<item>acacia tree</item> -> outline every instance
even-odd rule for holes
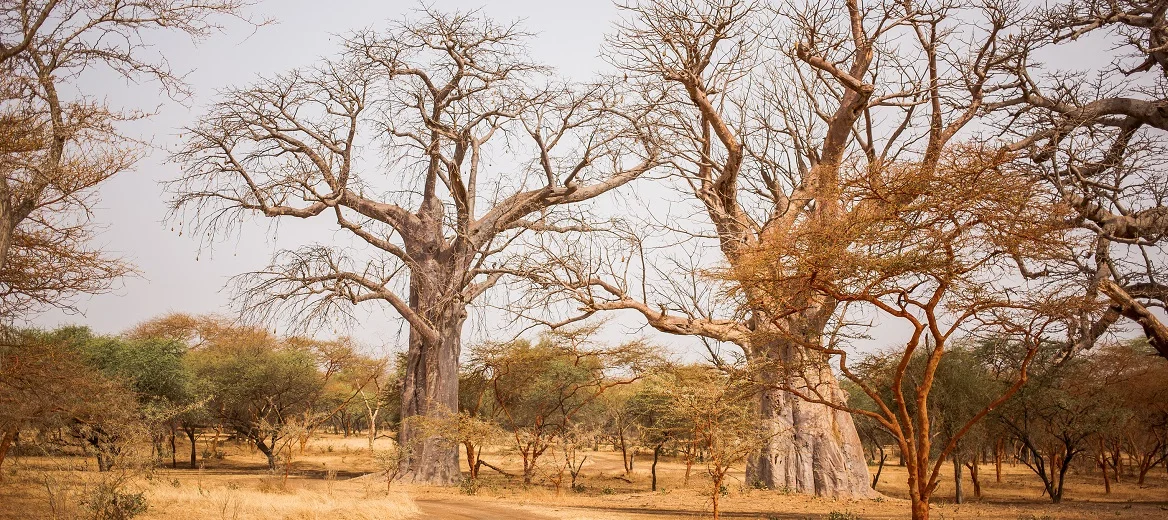
[[[90,243],[94,232],[89,220],[97,186],[112,176],[130,169],[145,152],[144,144],[122,135],[119,125],[144,115],[111,107],[82,80],[90,69],[108,69],[132,81],[153,80],[172,96],[185,94],[181,74],[172,70],[164,57],[151,50],[146,36],[152,32],[180,32],[199,40],[217,29],[218,17],[237,15],[246,2],[239,0],[33,0],[3,3],[0,12],[0,314],[6,318],[48,307],[68,307],[73,294],[103,292],[131,269],[122,260],[102,252]]]
[[[598,345],[592,338],[598,330],[598,326],[586,326],[580,328],[550,332],[534,343],[523,340],[497,344],[485,344],[475,347],[470,361],[476,372],[483,374],[488,384],[498,420],[510,434],[522,458],[524,484],[530,484],[536,473],[538,461],[556,440],[568,434],[586,411],[600,404],[600,398],[612,389],[631,384],[639,380],[656,361],[650,345],[637,341],[615,346]]]
[[[195,376],[209,381],[214,396],[206,405],[219,421],[238,435],[254,444],[266,457],[270,469],[276,469],[277,457],[294,439],[287,439],[291,435],[298,434],[305,424],[301,417],[311,413],[312,405],[323,391],[323,380],[312,352],[294,343],[290,344],[260,328],[236,327],[230,341],[212,343],[190,353],[188,361]]]
[[[939,2],[890,2],[863,6],[858,1],[773,6],[749,0],[690,2],[660,0],[624,6],[626,17],[610,41],[609,58],[657,102],[673,186],[689,197],[686,213],[644,226],[692,245],[694,259],[665,259],[636,273],[614,255],[596,260],[553,251],[540,261],[539,285],[558,288],[585,311],[634,310],[657,330],[737,345],[757,366],[816,360],[802,345],[819,343],[840,302],[828,295],[801,303],[797,312],[750,304],[754,299],[726,302],[724,287],[711,287],[701,279],[704,268],[715,262],[734,268],[743,262],[744,253],[770,237],[795,237],[808,219],[832,219],[851,211],[840,199],[847,168],[880,170],[887,163],[918,156],[933,164],[942,149],[970,124],[990,101],[999,98],[1002,65],[1017,57],[1007,35],[1018,22],[1018,12],[1010,2],[986,2],[973,6]],[[748,463],[748,480],[761,486],[834,496],[873,496],[867,469],[851,417],[826,405],[799,401],[783,387],[831,387],[832,403],[846,402],[830,369],[799,374],[772,372],[767,389],[759,395],[759,413],[774,435]],[[645,257],[653,250],[652,236],[628,237],[629,255]],[[785,377],[812,377],[805,381],[781,381]]]
[[[1135,464],[1137,484],[1143,485],[1147,475],[1154,467],[1168,463],[1168,364],[1151,362],[1152,349],[1142,339],[1110,346],[1092,360],[1109,368],[1115,373],[1105,391],[1116,395],[1116,401],[1122,403],[1128,414],[1127,421],[1109,423],[1124,437],[1124,443]]]
[[[663,379],[664,385],[659,387],[668,404],[664,412],[664,421],[692,440],[704,452],[706,468],[711,479],[709,492],[712,508],[712,519],[720,518],[720,500],[726,491],[725,483],[732,467],[743,462],[765,442],[768,432],[757,423],[750,403],[757,388],[747,378],[710,368],[693,371],[685,377]]]
[[[390,368],[390,358],[386,357],[378,358],[364,357],[357,360],[354,367],[350,368],[346,381],[357,389],[357,393],[363,406],[368,424],[368,439],[369,449],[373,449],[379,430],[379,422],[385,401],[383,397],[387,388],[391,385],[398,383],[393,377]]]
[[[1168,2],[1161,0],[1082,0],[1051,4],[1036,10],[1019,38],[1026,41],[1024,56],[1009,67],[1014,80],[1007,96],[990,106],[1001,113],[1000,132],[1014,141],[1010,148],[1027,153],[1032,163],[1034,177],[1052,187],[1068,206],[1075,209],[1074,222],[1093,242],[1077,250],[1078,255],[1059,268],[1026,273],[1035,278],[1078,280],[1086,301],[1096,302],[1096,307],[1085,307],[1074,332],[1077,340],[1069,345],[1068,354],[1091,347],[1110,328],[1125,318],[1139,325],[1161,355],[1168,358],[1168,328],[1154,311],[1168,302],[1168,288],[1162,283],[1165,233],[1168,229],[1168,189],[1162,181],[1168,122],[1163,108],[1168,104],[1168,56],[1164,46],[1168,38]],[[1049,69],[1046,56],[1081,52],[1083,40],[1090,40],[1092,49],[1110,49],[1107,54],[1084,53],[1071,70]]]
[[[190,220],[212,234],[233,226],[244,213],[276,218],[329,218],[360,244],[361,250],[321,244],[278,253],[268,268],[241,278],[240,306],[265,317],[289,309],[288,320],[299,324],[350,311],[348,306],[373,301],[389,305],[410,325],[401,415],[436,417],[456,413],[460,340],[469,305],[501,279],[505,253],[524,231],[549,232],[586,231],[582,214],[569,215],[563,206],[593,199],[633,180],[656,163],[652,141],[642,127],[644,115],[626,110],[612,85],[561,85],[525,55],[526,35],[515,25],[502,25],[473,13],[440,13],[424,8],[416,18],[395,24],[388,32],[365,31],[350,36],[340,57],[227,92],[195,128],[177,156],[186,174],[172,184],[175,211],[189,211]],[[418,440],[407,420],[399,435],[402,445],[418,445],[407,462],[415,480],[451,485],[459,480],[457,447],[436,436]],[[384,164],[360,151],[386,149]]]
[[[1044,491],[1054,504],[1062,501],[1065,489],[1065,478],[1074,460],[1091,447],[1091,440],[1106,424],[1120,419],[1124,411],[1114,394],[1106,391],[1107,386],[1120,382],[1112,378],[1119,375],[1102,369],[1087,358],[1064,360],[1059,349],[1046,348],[1038,357],[1033,381],[1027,385],[995,415],[1009,435],[1020,444],[1025,455],[1021,460],[1042,481]]]
[[[1078,299],[1056,287],[1033,287],[1011,280],[1010,269],[1017,258],[1036,266],[1062,259],[1049,253],[1063,242],[1061,212],[1044,191],[1012,167],[1009,153],[979,146],[953,145],[939,151],[934,163],[920,161],[889,163],[879,170],[866,167],[851,172],[841,194],[841,216],[808,219],[796,234],[769,238],[732,275],[753,304],[796,314],[823,297],[843,303],[831,342],[807,341],[800,346],[835,362],[840,373],[851,381],[876,405],[874,410],[855,409],[837,400],[832,386],[782,387],[800,398],[873,418],[893,436],[904,455],[913,519],[926,519],[942,466],[973,426],[1025,383],[1029,364],[1046,336],[1060,334]],[[931,397],[943,359],[955,338],[972,333],[1008,334],[1017,338],[1023,352],[1001,393],[938,432],[938,420],[953,419],[942,413],[935,416]],[[883,377],[869,378],[848,363],[849,313],[866,313],[904,324],[910,332],[890,358]],[[817,358],[784,360],[779,369],[800,374],[827,370]],[[777,327],[773,333],[803,341],[798,332]]]

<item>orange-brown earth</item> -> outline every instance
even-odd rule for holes
[[[696,463],[686,484],[684,463],[666,457],[658,466],[659,491],[650,491],[649,456],[637,456],[632,476],[625,477],[618,453],[606,450],[588,451],[580,481],[582,492],[568,490],[567,478],[558,493],[544,476],[531,486],[483,467],[478,483],[457,488],[436,488],[395,483],[387,489],[385,479],[375,474],[377,463],[363,439],[327,436],[311,441],[303,452],[296,454],[289,476],[268,473],[260,454],[244,445],[228,445],[225,458],[205,460],[201,469],[158,469],[146,474],[129,474],[125,488],[146,495],[150,508],[140,517],[147,520],[204,519],[319,519],[342,520],[430,518],[506,520],[704,518],[710,516],[709,481],[702,466]],[[1054,505],[1042,493],[1041,483],[1025,466],[1006,464],[1001,483],[995,481],[992,465],[982,467],[982,499],[972,499],[972,483],[966,477],[967,504],[954,505],[951,477],[941,483],[932,513],[936,519],[1064,520],[1106,518],[1168,518],[1168,479],[1163,468],[1156,468],[1142,487],[1127,475],[1105,495],[1099,474],[1070,474],[1063,504]],[[105,476],[95,473],[93,460],[76,457],[23,457],[7,460],[0,489],[0,519],[52,518],[69,519],[84,517],[83,497]],[[848,513],[859,519],[892,519],[908,517],[903,468],[887,465],[878,488],[886,497],[873,501],[840,501],[772,491],[743,487],[741,470],[733,474],[721,504],[726,518],[771,519],[816,519]],[[483,455],[489,462],[511,473],[519,472],[519,457],[497,448]],[[544,469],[551,469],[554,459],[549,451]],[[379,439],[377,449],[388,448],[389,441]]]

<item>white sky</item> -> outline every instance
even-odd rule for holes
[[[122,287],[111,294],[83,297],[77,303],[81,316],[55,311],[38,316],[33,323],[45,327],[72,324],[88,325],[99,333],[117,333],[148,319],[170,312],[230,314],[228,278],[265,267],[275,250],[311,242],[307,235],[328,237],[336,227],[325,219],[307,223],[281,222],[279,232],[274,234],[271,219],[253,218],[236,238],[201,251],[197,240],[182,232],[180,222],[166,222],[166,198],[161,183],[179,175],[178,165],[167,162],[168,153],[178,143],[180,128],[194,123],[222,88],[245,85],[256,78],[310,65],[339,51],[338,37],[365,27],[383,28],[420,5],[410,2],[265,0],[248,11],[254,19],[271,19],[274,23],[255,30],[244,23],[231,23],[221,32],[195,46],[185,38],[166,36],[151,40],[177,71],[184,72],[196,96],[180,103],[159,94],[155,84],[134,85],[106,74],[88,74],[78,87],[91,95],[106,97],[115,107],[158,108],[155,116],[128,129],[130,134],[150,141],[156,149],[132,171],[123,173],[101,185],[94,220],[105,228],[97,242],[107,250],[132,261],[142,276],[126,279]],[[602,40],[618,13],[610,0],[559,2],[522,0],[484,1],[443,0],[433,6],[445,11],[477,9],[497,21],[521,20],[525,29],[534,34],[529,51],[534,59],[556,68],[559,74],[583,81],[607,67],[598,56]],[[394,348],[404,345],[404,327],[395,312],[372,305],[363,310],[369,313],[349,333],[369,346]],[[467,328],[473,339],[492,329],[491,318],[474,312]],[[635,318],[612,334],[647,332]],[[697,344],[687,338],[657,337],[664,345]]]
[[[271,18],[275,23],[255,30],[240,22],[194,47],[186,39],[169,36],[157,41],[157,48],[178,71],[186,71],[196,97],[181,104],[158,94],[156,85],[127,85],[123,79],[92,73],[78,86],[90,94],[107,97],[114,106],[149,108],[158,106],[157,115],[128,129],[131,134],[151,141],[157,149],[134,169],[102,184],[95,220],[105,227],[98,243],[134,263],[142,276],[129,279],[114,293],[79,299],[77,305],[84,315],[68,315],[55,310],[37,317],[34,323],[47,328],[70,323],[87,325],[100,333],[116,333],[145,320],[169,312],[231,314],[226,287],[229,277],[266,267],[274,250],[308,243],[336,232],[327,218],[307,223],[281,223],[280,233],[273,234],[272,219],[253,218],[238,236],[209,250],[199,250],[199,241],[181,232],[180,222],[166,222],[165,194],[160,183],[178,176],[178,166],[167,162],[168,151],[177,144],[179,128],[193,123],[222,88],[249,84],[255,78],[309,65],[338,51],[338,36],[363,27],[383,28],[419,5],[411,2],[376,2],[352,0],[268,0],[259,2],[249,13],[256,19]],[[572,79],[585,80],[607,67],[598,56],[602,40],[619,14],[610,0],[585,0],[573,2],[517,0],[442,0],[433,6],[442,10],[482,8],[485,14],[499,21],[522,19],[527,30],[536,33],[530,44],[530,55]],[[347,332],[371,347],[394,348],[404,344],[404,327],[393,311],[366,305],[360,325]],[[624,316],[610,334],[645,333],[685,357],[694,357],[703,350],[694,339],[650,334],[636,317]],[[468,328],[470,341],[489,333],[502,315],[473,313]],[[655,204],[667,203],[655,194],[644,194]]]

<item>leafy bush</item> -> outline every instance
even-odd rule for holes
[[[117,486],[109,483],[103,483],[98,485],[92,493],[81,502],[91,514],[92,520],[129,520],[145,512],[148,508],[146,499],[143,493],[133,493],[120,491]]]

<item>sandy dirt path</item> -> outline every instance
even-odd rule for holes
[[[418,499],[414,501],[422,513],[417,518],[429,519],[456,520],[556,520],[551,517],[537,514],[522,509],[481,502],[444,499]]]

